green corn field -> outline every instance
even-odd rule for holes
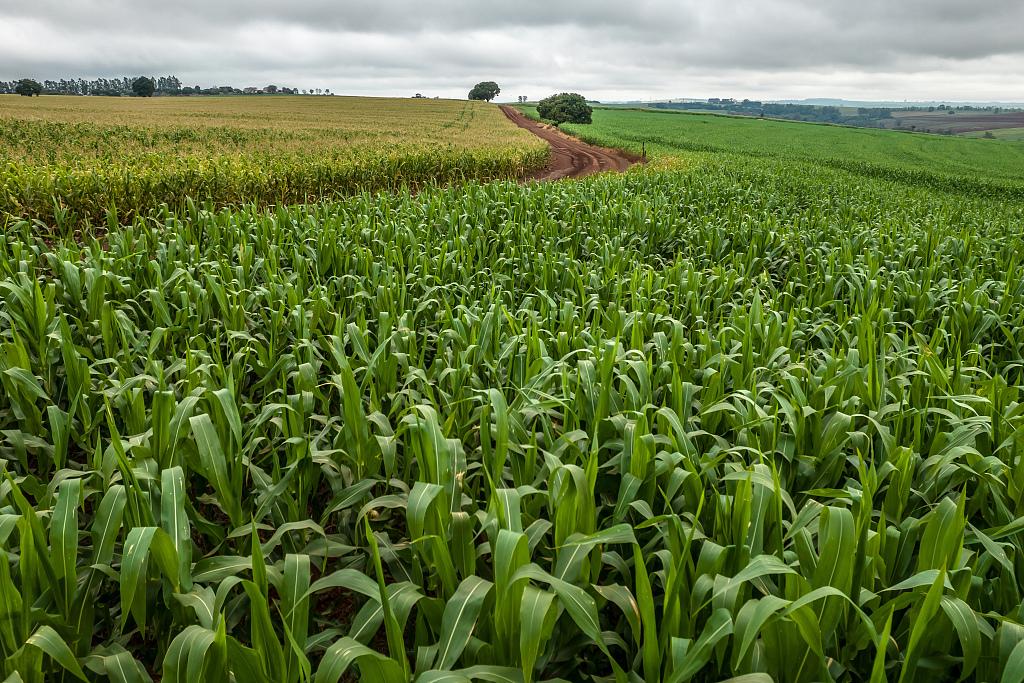
[[[11,221],[0,244],[0,601],[0,681],[335,682],[735,681],[742,682],[1024,681],[1024,403],[1024,204],[784,159],[690,153],[656,168],[556,184],[474,183],[267,209],[260,203],[220,209],[191,200],[109,225],[103,238],[53,239],[28,218]]]

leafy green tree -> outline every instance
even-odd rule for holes
[[[563,93],[554,95],[540,101],[537,108],[539,115],[544,119],[560,123],[573,123],[588,124],[592,123],[592,109],[582,95],[575,93]]]
[[[153,79],[146,77],[138,77],[133,81],[131,86],[133,94],[138,97],[151,97],[155,91],[156,87]]]
[[[14,90],[16,94],[23,96],[39,96],[43,91],[43,86],[35,80],[26,78],[19,80]]]
[[[497,83],[489,81],[479,83],[469,92],[469,100],[492,101],[501,91]]]

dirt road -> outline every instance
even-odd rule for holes
[[[548,167],[529,178],[546,181],[568,178],[575,178],[606,171],[623,172],[640,160],[622,151],[593,146],[530,119],[513,107],[501,106],[502,110],[509,119],[548,142],[552,150],[551,161]]]

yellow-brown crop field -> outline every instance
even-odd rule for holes
[[[124,218],[163,204],[179,206],[188,198],[220,204],[293,204],[346,195],[365,190],[386,190],[425,184],[518,177],[547,161],[547,146],[510,123],[496,107],[477,102],[343,97],[106,98],[48,96],[34,99],[0,95],[0,214],[65,226],[101,220],[111,212]]]

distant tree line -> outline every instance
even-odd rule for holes
[[[115,78],[42,80],[40,83],[29,79],[22,79],[7,81],[0,80],[0,94],[19,94],[19,83],[24,91],[26,81],[40,86],[39,94],[90,96],[177,96],[210,95],[274,94],[302,94],[331,95],[330,89],[317,88],[309,90],[272,85],[261,88],[252,87],[238,88],[231,86],[208,87],[194,86],[184,86],[179,78],[174,76],[147,77],[143,76],[131,77],[126,76]],[[152,91],[140,81],[151,81]]]
[[[845,116],[838,122],[846,125],[860,127],[878,127],[883,128],[888,127],[887,122],[892,122],[894,110],[889,108],[857,108],[857,114],[852,116]]]
[[[729,100],[720,100],[716,99],[706,102],[681,102],[653,103],[651,107],[660,109],[714,111],[727,113],[805,121],[838,122],[843,118],[841,111],[838,107],[765,103],[760,101],[748,100],[739,101]]]
[[[840,107],[775,103],[768,103],[746,99],[741,101],[730,99],[714,98],[705,102],[662,102],[650,104],[651,108],[678,110],[718,111],[731,114],[809,122],[832,123],[868,127],[883,127],[885,120],[892,118],[892,110],[883,108],[860,108],[855,116],[845,115]]]
[[[961,105],[951,105],[941,104],[937,106],[929,106],[927,110],[931,113],[938,111],[945,111],[951,113],[956,111],[969,112],[988,112],[998,114],[1005,112],[1003,111],[1015,112],[1020,110],[1012,107],[1008,108],[992,105],[983,106]]]
[[[134,95],[132,86],[140,77],[126,77],[115,78],[101,78],[90,80],[80,78],[74,79],[44,80],[40,82],[43,94],[75,95],[128,96]],[[164,76],[149,79],[153,81],[154,89],[154,94],[182,94],[182,86],[180,80],[173,76]],[[0,93],[9,94],[15,93],[19,81],[0,81]]]

